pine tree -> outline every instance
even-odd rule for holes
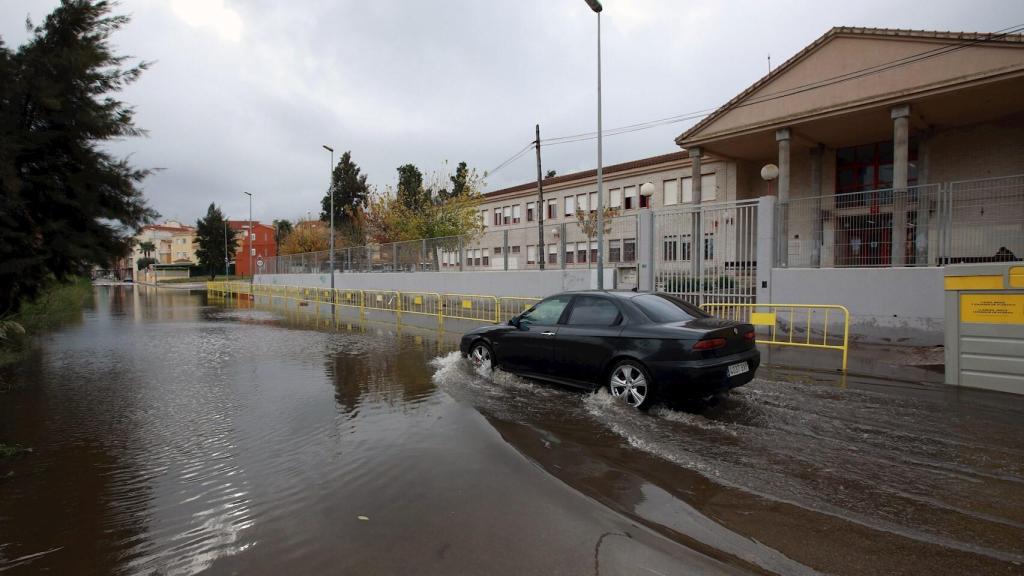
[[[39,293],[50,281],[63,281],[75,275],[84,275],[93,264],[104,264],[120,253],[137,229],[157,216],[146,204],[140,184],[149,173],[111,155],[103,146],[109,140],[144,134],[133,122],[134,110],[112,96],[138,79],[148,64],[126,65],[127,57],[115,55],[109,43],[110,36],[128,22],[127,16],[110,16],[111,4],[105,1],[65,0],[33,30],[31,38],[14,53],[0,42],[0,317],[15,312],[22,301]]]
[[[232,231],[226,229],[226,224],[223,212],[212,202],[209,207],[205,218],[200,218],[196,225],[196,255],[200,265],[206,267],[211,280],[215,277],[218,270],[225,266],[225,258],[237,252],[238,239]],[[225,239],[227,248],[225,253]]]
[[[334,195],[334,206],[335,228],[349,242],[361,243],[363,235],[362,224],[362,213],[368,203],[370,191],[367,182],[367,175],[361,174],[361,170],[351,159],[351,151],[346,151],[342,155],[338,163],[333,169],[331,186],[329,191],[322,199],[321,221],[330,222],[330,209],[331,195]]]
[[[425,209],[430,205],[431,201],[429,192],[423,187],[423,176],[421,171],[413,164],[406,164],[401,166],[397,169],[399,176],[397,192],[397,199],[404,207],[411,211],[421,211]]]

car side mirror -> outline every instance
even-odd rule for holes
[[[508,325],[510,325],[518,328],[520,324],[520,316],[515,316],[508,321]]]

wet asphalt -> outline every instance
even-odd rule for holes
[[[584,394],[501,373],[479,373],[457,354],[460,324],[439,332],[428,319],[368,317],[279,303],[222,301],[202,293],[140,287],[99,287],[81,322],[48,335],[25,361],[0,372],[0,442],[33,448],[28,454],[0,460],[0,572],[7,574],[907,574],[1024,574],[1024,400],[1006,395],[946,388],[910,371],[883,379],[804,370],[767,370],[714,407],[661,406],[644,415],[620,405],[604,393]]]

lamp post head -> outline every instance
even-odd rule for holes
[[[560,235],[560,231],[558,227],[552,227],[551,230],[552,235],[557,237],[558,236]]]
[[[760,174],[763,180],[770,181],[777,179],[779,175],[779,171],[778,167],[774,164],[769,163],[762,167]]]
[[[585,0],[589,7],[596,13],[600,13],[603,9],[603,8],[599,0]]]
[[[334,149],[333,148],[326,145],[322,145],[323,148],[333,153],[334,151]]]
[[[243,194],[247,194],[246,195],[251,197],[252,195],[251,193],[243,191]]]
[[[641,184],[639,189],[641,196],[650,198],[654,193],[654,184],[651,182],[646,182]]]

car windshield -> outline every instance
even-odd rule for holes
[[[689,303],[674,297],[660,294],[639,295],[632,300],[650,320],[656,323],[667,323],[688,321],[697,318],[709,317],[708,314]]]

